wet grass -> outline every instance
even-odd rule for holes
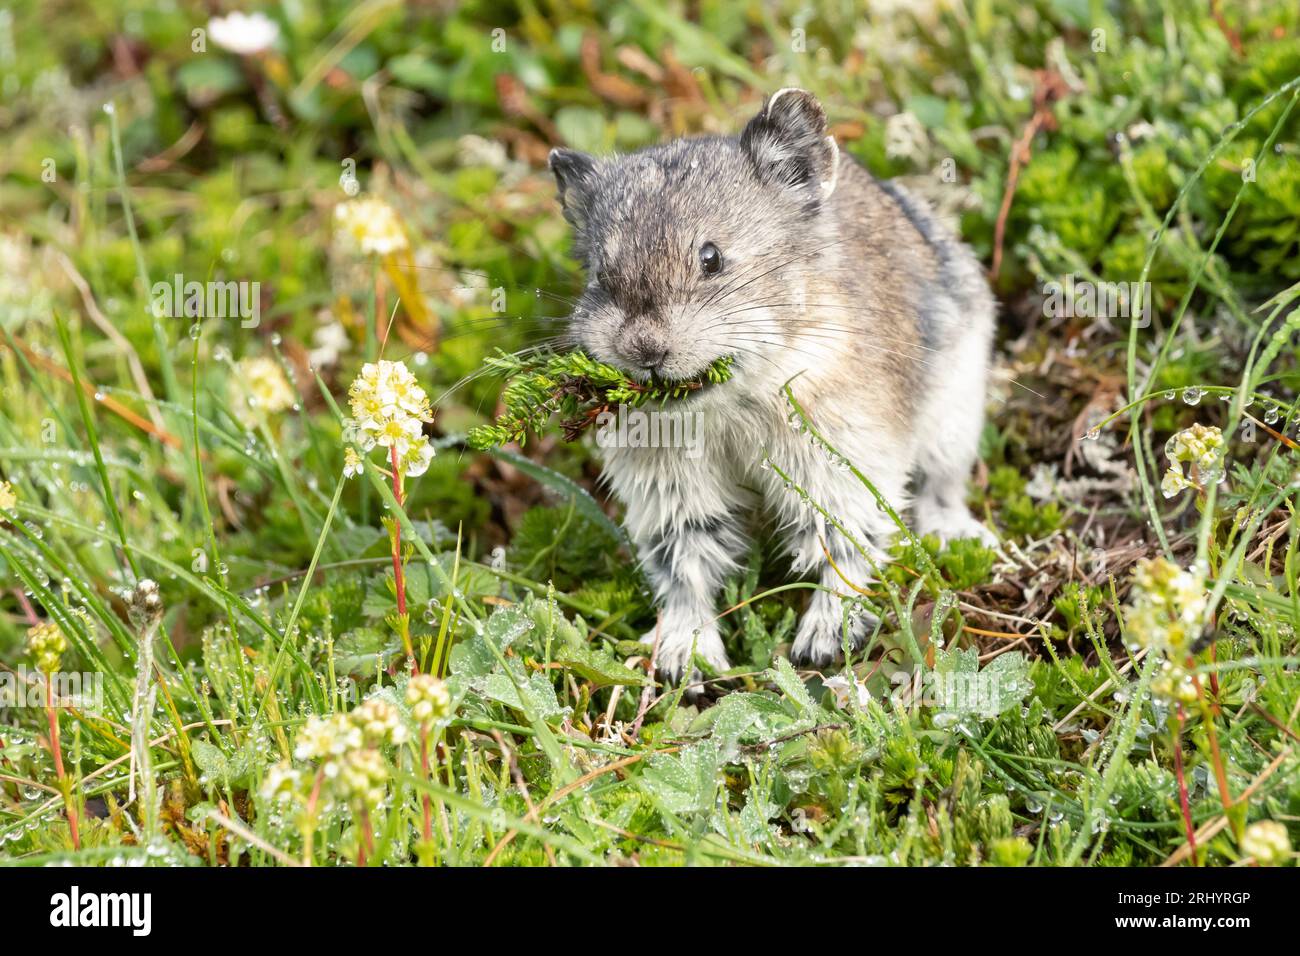
[[[1295,405],[1300,180],[1296,11],[1247,3],[1217,21],[1199,3],[1131,4],[1122,15],[1043,4],[939,4],[865,16],[840,6],[622,4],[596,15],[583,6],[465,4],[448,13],[310,0],[267,52],[242,58],[216,46],[198,5],[68,5],[77,28],[50,32],[29,2],[0,23],[18,55],[7,63],[0,266],[0,472],[17,499],[0,523],[0,691],[23,689],[23,705],[0,709],[0,857],[9,862],[248,864],[717,864],[1294,865],[1300,797]],[[1002,308],[995,389],[971,502],[1001,538],[997,549],[900,537],[878,583],[847,582],[846,615],[870,607],[884,624],[838,671],[797,671],[783,659],[807,592],[760,543],[726,591],[721,620],[734,672],[710,676],[702,702],[658,681],[640,635],[655,619],[588,446],[547,434],[517,452],[473,453],[463,439],[496,412],[501,378],[479,373],[491,353],[546,344],[580,283],[543,160],[550,145],[624,150],[685,132],[736,129],[767,91],[794,83],[822,97],[842,146],[882,176],[900,176],[950,214],[997,276]],[[383,358],[405,361],[433,401],[435,460],[396,497],[375,456],[360,477],[343,478],[346,388],[382,345]],[[257,318],[156,316],[154,283],[257,281]],[[1049,282],[1136,282],[1151,306],[1149,322],[1044,310]],[[405,248],[367,256],[336,236],[335,209],[358,194],[394,208]],[[28,632],[48,621],[65,640],[57,671],[88,675],[85,694],[48,715]],[[1196,424],[1220,430],[1217,448],[1165,447]],[[401,527],[405,619],[398,618],[390,528]],[[422,711],[410,663],[446,688]],[[1187,477],[1169,498],[1160,486],[1171,463]]]

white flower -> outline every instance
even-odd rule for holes
[[[328,312],[321,312],[324,321],[313,332],[313,347],[309,352],[308,358],[313,368],[323,368],[337,365],[340,356],[350,343],[347,331],[340,322],[332,318]]]
[[[342,203],[336,207],[334,216],[336,228],[346,241],[354,243],[363,253],[384,256],[408,248],[409,242],[396,211],[388,203],[376,198],[363,198]]]
[[[1171,465],[1162,478],[1161,485],[1161,492],[1166,499],[1174,497],[1185,489],[1195,487],[1195,483],[1188,479],[1179,467]]]
[[[250,15],[239,12],[233,12],[226,16],[213,18],[208,22],[208,32],[213,42],[222,48],[242,56],[255,54],[270,48],[279,36],[279,24],[258,11]]]
[[[432,421],[432,413],[426,393],[403,363],[382,360],[376,363],[367,363],[349,389],[349,401],[353,417],[345,429],[345,440],[357,442],[366,452],[380,446],[397,455],[399,469],[407,476],[415,477],[425,473],[434,455],[434,449],[422,432],[422,424]]]
[[[354,724],[360,728],[368,744],[377,745],[385,743],[402,744],[407,738],[407,728],[402,722],[397,708],[382,697],[371,697],[362,702],[351,714]]]
[[[27,649],[36,664],[38,670],[48,675],[59,670],[63,653],[67,651],[67,643],[62,631],[55,621],[44,621],[27,630]]]
[[[406,701],[411,708],[412,715],[419,724],[426,725],[433,721],[446,718],[450,713],[450,698],[443,681],[430,674],[416,674],[411,677],[406,690]]]
[[[925,127],[915,115],[907,111],[891,115],[885,123],[886,157],[897,159],[918,160],[925,155],[929,147],[929,139]]]
[[[331,760],[361,746],[363,742],[362,731],[345,715],[337,714],[327,718],[312,716],[297,734],[294,755],[298,760]],[[332,773],[327,768],[327,776],[333,776],[337,770]]]
[[[295,394],[279,363],[271,358],[263,356],[243,358],[236,365],[229,386],[231,400],[235,413],[246,426],[251,427],[257,425],[259,411],[264,414],[273,414],[291,408],[295,401]]]
[[[835,698],[837,709],[846,707],[852,696],[858,708],[865,708],[871,699],[871,695],[865,683],[859,680],[855,676],[851,679],[844,674],[838,674],[824,681],[825,688],[831,692]]]
[[[384,798],[388,771],[378,751],[366,749],[351,750],[342,760],[337,786],[346,798],[362,803],[370,807],[376,807]]]
[[[419,440],[413,445],[403,460],[403,466],[404,474],[409,477],[417,477],[425,473],[435,455],[435,450],[427,438],[421,436]]]
[[[0,508],[8,510],[12,510],[16,508],[17,502],[17,497],[9,481],[0,481]]]
[[[1139,561],[1133,572],[1133,587],[1123,617],[1126,639],[1134,650],[1144,646],[1163,658],[1152,684],[1152,691],[1159,696],[1185,703],[1195,702],[1197,695],[1197,684],[1185,665],[1185,660],[1204,628],[1208,607],[1208,596],[1204,573],[1196,569],[1185,570],[1162,557]]]
[[[1288,859],[1291,853],[1291,846],[1287,829],[1282,823],[1270,820],[1256,822],[1248,826],[1242,837],[1241,850],[1262,866],[1280,865]]]
[[[303,778],[301,772],[293,767],[285,760],[270,767],[264,780],[260,792],[264,799],[281,804],[286,803],[298,796],[302,788]]]
[[[344,478],[351,478],[361,475],[364,469],[364,465],[362,460],[354,448],[348,446],[345,450],[345,462],[343,470],[343,474]]]
[[[1222,482],[1226,474],[1224,462],[1225,445],[1221,430],[1215,426],[1205,426],[1197,423],[1169,437],[1164,450],[1171,463],[1161,482],[1162,495],[1167,498],[1173,497],[1186,488],[1201,488]],[[1183,462],[1191,466],[1191,476],[1184,476]]]

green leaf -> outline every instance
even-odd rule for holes
[[[575,106],[567,106],[559,109],[555,116],[555,124],[566,144],[573,148],[587,152],[603,152],[606,145],[606,125],[604,117],[600,112],[588,108]]]
[[[437,93],[444,93],[448,84],[448,75],[446,70],[425,55],[412,53],[391,58],[387,62],[387,69],[399,83],[405,86]]]
[[[522,672],[522,666],[515,659],[509,662],[514,673],[515,682],[508,675],[499,671],[488,674],[474,685],[485,697],[498,702],[532,719],[551,721],[568,713],[570,708],[561,706],[549,678],[543,673],[534,673],[525,678]]]
[[[788,660],[779,657],[775,667],[768,671],[768,675],[777,685],[791,702],[795,704],[801,715],[816,715],[820,709]]]
[[[728,747],[738,744],[756,744],[769,741],[787,732],[800,721],[793,717],[782,701],[768,694],[735,692],[726,696],[713,707],[703,712],[690,726],[690,733],[700,733],[710,729],[716,740]]]
[[[491,647],[501,653],[522,635],[535,626],[530,616],[519,606],[497,607],[483,626],[481,632],[455,645],[450,654],[451,671],[453,676],[471,680],[485,676],[497,668],[498,660]]]
[[[935,723],[948,723],[967,715],[991,719],[1018,704],[1033,688],[1026,659],[1019,651],[1001,654],[980,671],[978,650],[972,648],[939,649],[936,653],[931,688],[928,692],[940,713]]]
[[[651,758],[645,770],[637,780],[639,787],[658,802],[662,808],[674,814],[693,813],[706,813],[712,810],[714,796],[719,780],[719,751],[716,742],[707,740],[686,748],[676,754],[662,754]]]
[[[590,646],[578,645],[565,645],[556,652],[554,658],[556,662],[572,670],[598,687],[614,685],[631,686],[643,686],[649,682],[645,674],[627,667],[605,651]]]
[[[384,668],[403,651],[400,639],[391,631],[382,631],[376,628],[360,627],[346,632],[335,641],[335,665],[338,672],[353,675],[374,675],[378,669]]]

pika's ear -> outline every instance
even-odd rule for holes
[[[762,181],[784,188],[811,190],[814,203],[829,196],[835,188],[838,166],[838,147],[827,131],[825,113],[815,97],[802,89],[784,88],[769,97],[760,112],[747,125],[741,135],[741,144],[751,158]]]
[[[565,148],[555,148],[549,153],[548,165],[556,181],[559,200],[568,219],[576,225],[582,221],[588,201],[588,193],[594,179],[596,160],[589,155]]]

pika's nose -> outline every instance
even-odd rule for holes
[[[648,369],[654,369],[662,365],[669,351],[666,345],[654,344],[646,344],[637,349],[637,355],[639,362]]]
[[[648,370],[654,370],[663,364],[670,350],[668,345],[656,338],[643,334],[635,334],[629,338],[627,346],[628,354],[637,364]]]

